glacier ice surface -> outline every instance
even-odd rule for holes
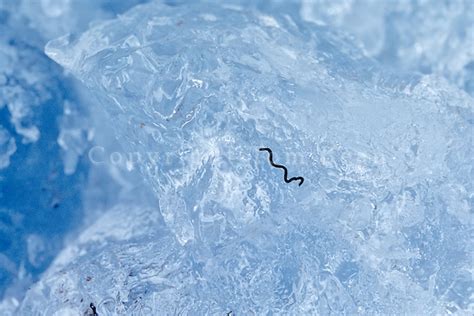
[[[286,14],[270,14],[235,6],[204,3],[164,5],[156,2],[136,7],[115,19],[95,25],[79,37],[64,36],[47,44],[46,53],[96,93],[115,128],[116,137],[128,152],[158,153],[159,160],[148,160],[139,165],[145,181],[153,190],[160,208],[143,209],[122,205],[112,210],[114,221],[130,222],[130,213],[136,214],[139,225],[114,225],[120,233],[109,226],[111,220],[100,220],[66,251],[70,261],[59,259],[36,287],[29,291],[21,309],[33,313],[47,306],[54,311],[85,311],[91,301],[104,313],[222,314],[232,309],[236,314],[331,314],[433,314],[472,310],[470,221],[472,217],[472,98],[436,75],[407,75],[391,73],[369,58],[345,36],[325,26],[307,23]],[[271,147],[277,161],[288,166],[290,173],[306,177],[302,187],[284,183],[280,170],[271,168],[258,147]]]
[[[68,151],[62,150],[56,141],[59,133],[59,126],[55,123],[61,118],[63,111],[62,106],[69,98],[67,81],[61,81],[61,69],[36,46],[28,35],[19,36],[18,29],[8,23],[0,24],[0,226],[0,297],[6,296],[21,297],[32,281],[36,281],[62,247],[63,236],[74,226],[74,222],[81,216],[81,203],[79,194],[85,165],[78,160],[69,169],[79,172],[67,176],[64,172],[65,164],[61,156]]]
[[[0,314],[4,315],[12,308],[8,302],[18,305],[31,283],[36,281],[60,250],[67,235],[71,235],[83,220],[82,196],[89,164],[83,155],[90,140],[90,118],[74,82],[64,74],[62,69],[43,53],[44,43],[58,34],[46,30],[58,30],[59,20],[65,26],[68,18],[58,19],[40,19],[44,11],[38,9],[39,4],[45,8],[50,4],[59,5],[61,1],[0,1],[0,300]],[[81,19],[82,23],[68,24],[68,31],[73,33],[87,27],[86,22],[106,13],[110,16],[112,12],[124,6],[104,0],[99,14],[83,3]],[[62,1],[63,7],[73,5],[77,8],[81,2]],[[78,18],[78,11],[70,7],[65,12]]]
[[[313,0],[301,2],[300,13],[303,19],[321,24],[326,24],[350,33],[358,39],[367,55],[374,57],[387,67],[443,76],[453,84],[474,96],[474,2],[470,0],[438,1],[415,0],[391,1],[365,0]]]
[[[472,261],[473,159],[472,57],[472,4],[465,0],[435,5],[429,1],[290,1],[204,0],[192,4],[179,0],[155,1],[105,22],[89,22],[111,16],[142,1],[115,1],[23,0],[0,12],[0,23],[13,40],[1,38],[1,62],[0,119],[0,161],[10,161],[0,172],[1,189],[15,184],[14,194],[0,194],[0,269],[11,285],[7,292],[21,293],[44,269],[49,268],[26,293],[26,297],[0,304],[0,313],[26,315],[79,315],[90,312],[92,302],[100,315],[111,315],[236,314],[468,314],[473,312]],[[53,221],[49,211],[19,197],[24,179],[33,179],[28,190],[45,179],[62,193],[74,195],[64,217]],[[84,88],[70,82],[38,49],[45,40],[65,34],[47,45],[46,53],[83,83],[96,97],[81,100],[69,91]],[[282,170],[272,168],[259,147],[272,147],[275,161],[288,167],[289,176],[305,176],[305,184],[284,183]],[[104,162],[83,166],[90,136],[103,150]],[[110,158],[129,157],[125,169],[139,167],[141,176],[117,170]],[[31,195],[31,201],[49,201],[49,194]],[[37,175],[21,167],[30,160]],[[79,228],[63,245],[64,234]],[[42,168],[46,159],[56,167]],[[55,235],[51,232],[57,226],[64,230]]]

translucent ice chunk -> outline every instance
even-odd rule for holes
[[[352,34],[362,43],[367,54],[376,58],[384,64],[394,68],[402,68],[427,74],[432,73],[443,75],[452,83],[474,96],[473,66],[474,62],[474,2],[470,0],[459,0],[444,2],[419,0],[401,1],[355,0],[348,1],[343,0],[302,0],[301,16],[306,20],[333,26]]]
[[[41,0],[1,0],[0,5],[0,314],[4,315],[16,307],[28,288],[49,265],[63,244],[64,235],[71,233],[84,219],[82,209],[85,172],[88,166],[83,154],[91,139],[90,126],[91,119],[84,108],[76,84],[50,59],[43,52],[44,43],[50,38],[68,32],[74,33],[86,28],[92,20],[112,16],[139,2],[131,0],[126,2],[105,0],[96,1]],[[89,200],[84,202],[89,205],[94,204]],[[101,189],[105,189],[103,180]]]
[[[7,297],[9,301],[20,300],[29,285],[38,279],[39,275],[45,270],[61,247],[64,235],[76,225],[81,214],[80,186],[85,167],[85,160],[80,161],[68,177],[64,174],[63,153],[57,142],[60,127],[58,123],[63,113],[63,105],[68,99],[71,104],[74,98],[68,86],[69,81],[63,76],[59,67],[34,45],[38,36],[32,29],[25,33],[22,26],[14,25],[10,18],[12,13],[6,10],[5,19],[0,21],[0,254],[0,300]],[[0,308],[0,314],[4,314],[4,310]]]
[[[103,0],[21,0],[17,6],[20,13],[28,19],[29,26],[39,31],[45,39],[50,39],[70,33],[76,33],[86,29],[89,23],[107,18],[112,18],[115,14],[120,13],[137,4],[149,0],[129,0],[125,1]]]
[[[7,168],[10,163],[10,156],[14,154],[16,150],[16,144],[15,139],[11,137],[7,130],[6,130],[0,126],[0,169]]]
[[[154,3],[138,6],[114,20],[98,24],[79,37],[63,37],[48,44],[45,52],[96,92],[115,127],[116,137],[127,151],[159,155],[159,160],[149,158],[140,164],[142,174],[156,195],[167,233],[151,241],[129,241],[130,248],[105,249],[87,241],[88,254],[100,254],[105,267],[84,263],[88,257],[76,252],[71,256],[81,259],[66,266],[67,276],[52,269],[21,308],[35,313],[47,304],[53,311],[68,308],[83,312],[90,300],[118,313],[131,313],[141,309],[147,313],[221,313],[234,308],[236,313],[343,314],[445,313],[452,310],[473,311],[469,287],[470,250],[466,205],[472,209],[473,155],[472,151],[473,99],[435,76],[397,76],[384,72],[347,39],[325,27],[303,23],[284,15],[262,13],[229,6],[202,4],[169,6]],[[282,170],[270,167],[267,152],[258,152],[260,147],[272,147],[275,162],[286,165],[291,176],[305,176],[304,185],[283,182]],[[88,269],[92,269],[92,279],[106,277],[97,296],[88,297]],[[115,216],[129,221],[122,210]],[[144,223],[142,229],[151,229],[152,223]],[[461,202],[453,202],[452,190]],[[174,249],[163,249],[165,243]],[[64,285],[68,291],[57,291]]]

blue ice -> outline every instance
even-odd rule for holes
[[[430,1],[225,1],[78,1],[26,0],[0,5],[0,65],[0,296],[0,313],[10,315],[236,315],[410,315],[469,314],[474,312],[472,272],[473,161],[473,5],[469,0],[440,4]],[[304,183],[284,182],[284,171],[271,165],[262,147],[271,148],[274,163],[287,167],[288,177],[304,176]]]

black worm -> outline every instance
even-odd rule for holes
[[[267,151],[269,154],[269,159],[270,163],[273,167],[280,168],[284,170],[284,180],[286,183],[290,183],[290,182],[299,180],[300,181],[299,186],[303,185],[304,179],[303,177],[293,177],[289,179],[288,178],[288,171],[286,167],[282,165],[275,164],[273,161],[273,154],[271,149],[269,148],[261,148],[258,150],[263,151]]]
[[[90,303],[90,307],[93,313],[92,315],[97,316],[98,316],[95,305],[92,303]]]

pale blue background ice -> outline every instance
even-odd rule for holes
[[[474,29],[473,2],[337,0],[265,1],[160,1],[138,6],[143,1],[5,0],[0,7],[0,314],[38,315],[77,315],[91,313],[90,303],[96,304],[99,315],[162,314],[216,315],[279,314],[362,314],[472,314],[474,310],[472,274],[473,149]],[[305,176],[304,186],[283,183],[281,170],[271,168],[260,146],[273,148],[275,161],[287,165],[291,176]]]

